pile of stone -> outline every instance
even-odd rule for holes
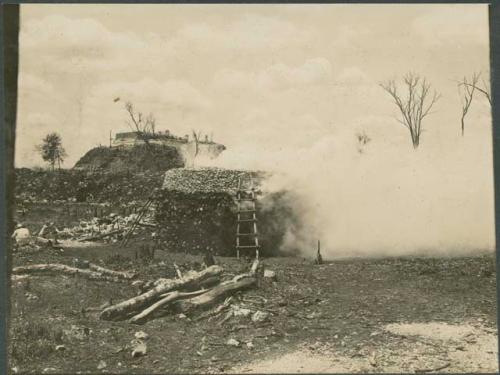
[[[153,171],[131,173],[125,172],[116,173],[102,172],[91,174],[81,170],[63,170],[52,173],[47,171],[23,168],[15,170],[15,189],[16,203],[21,204],[63,202],[111,203],[115,204],[126,205],[133,201],[145,201],[152,190],[161,186],[163,176],[163,172],[151,172]]]
[[[128,232],[134,226],[133,231],[131,235],[137,234],[142,231],[146,227],[155,227],[153,220],[153,211],[149,210],[138,222],[138,225],[133,225],[138,221],[139,214],[135,213],[127,216],[121,216],[113,213],[108,216],[100,218],[94,218],[88,221],[82,220],[78,225],[71,228],[64,228],[58,232],[58,238],[63,239],[71,239],[81,241],[102,240],[102,241],[114,243],[123,239],[124,234]]]
[[[291,228],[292,220],[296,219],[290,211],[288,195],[284,192],[261,195],[259,189],[267,175],[262,172],[245,171],[214,168],[203,168],[201,169],[173,169],[166,172],[162,189],[156,196],[156,221],[160,228],[159,235],[167,249],[194,254],[201,254],[209,252],[215,255],[235,256],[237,217],[236,194],[240,180],[244,190],[249,189],[251,177],[257,196],[257,215],[259,222],[259,240],[263,247],[262,255],[270,255],[278,253],[287,231]]]
[[[230,194],[235,194],[238,189],[239,180],[241,179],[244,188],[249,188],[250,177],[253,180],[255,187],[258,187],[266,177],[266,173],[260,172],[235,170],[216,168],[200,168],[198,169],[178,168],[169,170],[165,174],[163,185],[163,189],[183,192],[186,193],[203,193],[222,192]]]

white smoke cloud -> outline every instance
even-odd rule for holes
[[[334,134],[320,138],[314,144],[300,148],[285,148],[273,150],[255,148],[250,155],[249,149],[228,150],[210,164],[222,167],[265,170],[276,173],[262,188],[267,191],[291,190],[298,199],[294,207],[305,225],[300,231],[290,231],[285,239],[296,247],[298,243],[306,255],[312,255],[318,239],[322,241],[322,250],[327,257],[409,255],[417,254],[454,255],[494,249],[494,224],[491,144],[488,126],[478,129],[482,124],[470,124],[483,133],[483,137],[467,138],[456,137],[449,142],[428,142],[415,151],[406,137],[384,137],[368,130],[368,135],[377,134],[366,146],[363,153],[358,152],[356,134],[363,126],[344,127]]]

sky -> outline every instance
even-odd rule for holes
[[[19,100],[15,166],[31,167],[44,165],[34,146],[51,130],[61,134],[68,156],[64,166],[71,167],[90,147],[109,144],[109,134],[127,130],[124,102],[131,101],[139,111],[155,114],[158,129],[167,129],[178,135],[190,134],[193,128],[226,145],[227,151],[215,162],[217,166],[264,169],[282,173],[287,177],[274,180],[272,188],[294,185],[309,209],[304,214],[336,254],[364,252],[369,246],[380,254],[404,247],[409,251],[490,248],[494,245],[491,131],[490,109],[485,97],[477,95],[469,111],[464,137],[460,135],[461,102],[456,81],[477,71],[489,82],[488,5],[75,5],[35,5],[21,5]],[[442,96],[425,122],[419,150],[413,150],[407,129],[397,122],[398,110],[379,84],[390,79],[398,80],[409,71],[425,77]],[[363,152],[358,151],[356,135],[364,132],[370,139]],[[294,232],[292,241],[314,242]],[[358,235],[360,228],[369,229],[369,233]]]

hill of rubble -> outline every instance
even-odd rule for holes
[[[138,173],[122,172],[116,173],[98,172],[90,174],[81,170],[61,170],[54,173],[42,170],[33,170],[25,168],[15,170],[15,194],[17,204],[43,202],[89,202],[119,204],[137,201],[142,201],[148,198],[154,188],[160,188],[163,178],[163,172],[150,171]]]
[[[75,164],[74,169],[94,172],[97,171],[106,171],[115,173],[120,172],[143,172],[147,171],[156,172],[163,172],[172,168],[184,167],[184,159],[176,147],[166,145],[150,144],[147,145],[143,144],[129,147],[97,147],[90,150]]]
[[[163,187],[157,198],[156,220],[160,225],[160,235],[167,243],[167,247],[174,247],[178,250],[190,253],[202,253],[208,249],[217,255],[234,255],[237,221],[236,193],[240,178],[245,189],[249,186],[248,182],[251,176],[256,187],[258,230],[262,255],[278,255],[289,232],[300,226],[300,221],[294,212],[292,202],[292,193],[285,191],[266,193],[260,191],[261,184],[269,176],[262,172],[255,172],[212,168],[188,169],[171,169],[166,172]],[[240,228],[240,232],[250,232],[252,228]],[[252,243],[240,243],[245,246]]]

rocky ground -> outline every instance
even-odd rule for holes
[[[168,315],[139,326],[123,322],[99,321],[97,308],[110,300],[117,301],[133,296],[136,292],[130,284],[98,281],[60,276],[32,276],[12,281],[9,349],[12,372],[153,373],[333,372],[497,372],[496,300],[495,296],[496,276],[493,255],[476,257],[437,259],[427,258],[343,260],[318,266],[303,258],[271,258],[263,260],[264,267],[276,272],[276,279],[263,278],[258,287],[235,296],[232,305],[252,312],[228,318],[225,313],[213,317]],[[16,254],[13,259],[14,265],[53,262],[71,264],[74,258],[85,259],[116,270],[133,270],[143,280],[175,276],[174,261],[184,270],[201,268],[201,259],[196,256],[157,251],[154,258],[136,258],[137,247],[120,248],[113,245],[102,245]],[[248,263],[231,258],[216,258],[229,274],[237,274],[248,268]],[[135,334],[147,334],[147,355],[133,358],[131,354]],[[256,323],[251,318],[256,311],[264,312],[267,318]]]
[[[52,172],[41,170],[22,169],[16,169],[15,178],[15,190],[17,209],[21,209],[26,205],[34,203],[44,203],[57,201],[62,202],[91,202],[111,204],[139,204],[150,196],[154,188],[160,188],[163,181],[164,172],[148,171],[137,173],[119,172],[115,173],[101,172],[89,173],[85,171],[71,169]]]
[[[274,278],[262,278],[257,287],[234,295],[226,310],[215,314],[220,304],[207,312],[184,315],[169,314],[141,325],[99,320],[99,314],[104,305],[136,296],[137,288],[130,282],[98,281],[60,275],[14,277],[11,282],[8,350],[10,372],[15,373],[260,373],[403,372],[496,372],[498,355],[496,321],[496,273],[493,253],[474,257],[440,258],[403,258],[338,260],[319,265],[300,257],[264,257],[261,266],[276,273]],[[176,277],[174,262],[183,272],[202,269],[202,256],[179,253],[179,240],[166,247],[163,241],[152,240],[150,227],[133,237],[127,247],[114,243],[78,242],[82,218],[52,203],[55,199],[73,201],[81,193],[105,204],[128,204],[163,184],[163,174],[135,174],[133,179],[124,174],[90,176],[77,171],[65,171],[56,175],[33,171],[18,170],[17,198],[34,202],[26,212],[16,213],[16,219],[24,222],[33,233],[50,218],[60,228],[78,226],[61,249],[50,249],[43,246],[24,249],[12,255],[13,266],[47,263],[75,264],[75,259],[88,261],[114,270],[135,272],[139,280],[145,281]],[[223,173],[218,171],[187,173],[171,170],[169,188],[187,195],[207,173]],[[230,257],[216,256],[228,277],[248,271],[249,263]],[[139,335],[147,347],[145,355],[133,357],[132,352]],[[237,180],[237,174],[228,173],[225,178],[232,187]],[[284,210],[274,214],[290,218]],[[187,186],[187,193],[175,186]],[[267,246],[279,243],[273,240]]]

